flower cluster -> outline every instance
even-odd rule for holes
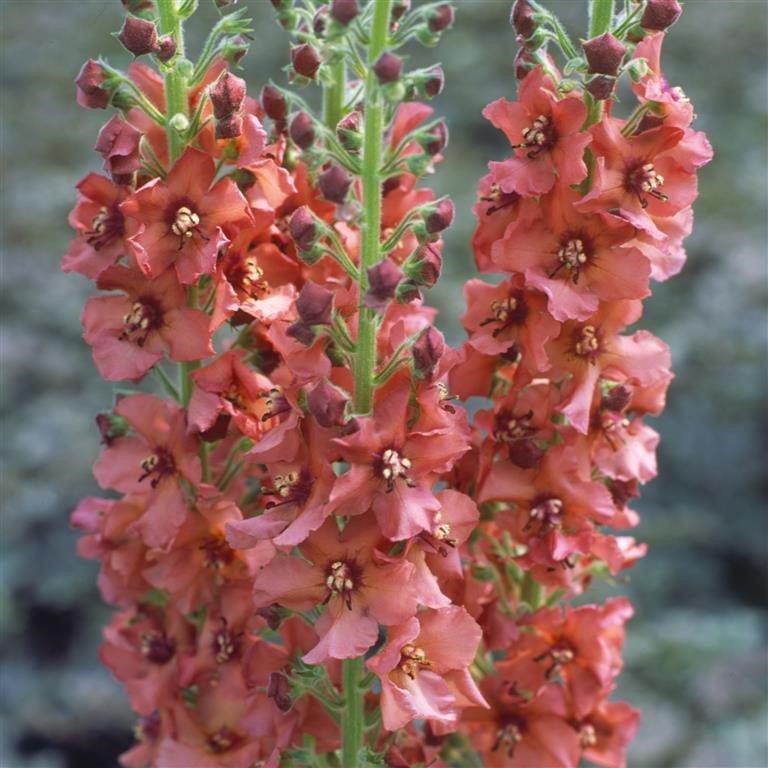
[[[484,114],[509,137],[513,152],[482,181],[474,248],[479,271],[505,273],[502,283],[467,282],[464,324],[470,338],[459,351],[448,348],[422,295],[440,276],[444,232],[455,216],[452,202],[419,185],[448,145],[448,130],[424,102],[444,87],[440,66],[406,72],[397,50],[412,38],[431,46],[454,21],[449,2],[411,6],[407,0],[335,0],[328,4],[272,0],[278,21],[292,36],[290,91],[267,83],[256,101],[233,71],[251,31],[243,11],[221,15],[195,64],[185,57],[181,27],[197,5],[189,0],[132,3],[119,39],[134,56],[152,56],[154,67],[135,61],[124,74],[103,61],[87,61],[77,79],[78,99],[85,107],[118,109],[97,137],[105,172],[84,177],[70,221],[76,233],[62,267],[91,279],[100,293],[87,301],[81,322],[99,374],[121,386],[113,410],[96,418],[105,445],[93,471],[111,498],[86,498],[73,514],[82,556],[99,560],[102,597],[118,609],[105,633],[100,657],[123,685],[138,716],[137,745],[120,759],[125,766],[241,768],[314,764],[318,755],[342,765],[445,765],[473,749],[488,766],[576,765],[581,756],[606,766],[621,765],[638,717],[629,705],[610,702],[631,607],[624,598],[576,608],[564,603],[602,573],[618,574],[645,552],[631,537],[610,534],[638,522],[627,503],[655,473],[656,434],[642,419],[661,411],[670,377],[668,347],[645,331],[621,333],[639,318],[650,278],[664,279],[680,270],[698,169],[710,156],[705,138],[691,129],[691,105],[661,77],[658,62],[663,32],[647,35],[652,0],[585,45],[569,70],[585,72],[584,86],[562,78],[542,46],[541,29],[560,23],[538,6],[518,1],[512,19],[524,43],[519,102],[498,100]],[[632,73],[639,106],[626,121],[601,108],[621,71]],[[321,116],[295,90],[316,82],[324,90]],[[458,400],[474,396],[489,398],[472,422]]]

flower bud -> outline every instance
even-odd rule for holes
[[[434,370],[445,350],[445,343],[442,335],[434,326],[429,326],[418,337],[412,348],[412,352],[415,370],[419,374],[423,377],[429,378],[433,374]]]
[[[586,85],[586,89],[592,96],[595,100],[605,100],[611,97],[613,93],[615,82],[614,78],[602,75],[598,75],[591,78]]]
[[[245,56],[249,48],[249,43],[242,37],[239,36],[234,38],[228,38],[224,43],[219,50],[219,54],[223,60],[231,66],[237,65],[240,60]]]
[[[243,131],[243,119],[241,115],[237,114],[230,114],[222,118],[216,120],[215,131],[215,139],[231,139],[241,136]]]
[[[302,322],[308,325],[329,325],[331,321],[331,312],[333,301],[333,293],[325,288],[309,280],[302,288],[296,301],[296,308]]]
[[[403,67],[402,60],[397,56],[389,52],[385,52],[379,58],[373,66],[373,70],[381,84],[386,84],[395,82],[399,80],[401,76]]]
[[[210,89],[209,93],[215,117],[221,119],[241,109],[246,94],[246,84],[244,80],[226,70],[218,79]]]
[[[344,416],[348,398],[324,379],[307,395],[307,404],[310,412],[321,427],[328,428],[343,425],[345,421]]]
[[[536,61],[529,51],[525,47],[521,46],[518,50],[514,60],[515,71],[515,75],[518,80],[523,80],[531,69],[536,65]]]
[[[404,14],[410,10],[411,4],[410,0],[393,0],[391,14],[393,21],[398,21]]]
[[[175,40],[172,36],[168,35],[160,39],[158,47],[157,58],[163,63],[167,62],[175,56],[177,49],[177,44]]]
[[[589,73],[613,76],[617,75],[619,68],[626,53],[627,49],[620,41],[609,32],[581,43],[588,63]]]
[[[534,441],[530,439],[521,439],[510,442],[508,448],[508,456],[510,461],[517,466],[524,469],[530,469],[536,466],[545,452],[542,448],[538,447]]]
[[[417,285],[429,288],[433,287],[439,278],[442,266],[442,257],[439,251],[431,244],[427,243],[419,249],[416,255],[416,259],[412,265],[407,270],[408,277]]]
[[[326,5],[322,5],[316,12],[313,18],[312,26],[315,36],[319,38],[324,38],[327,29],[329,13],[329,7]]]
[[[342,205],[345,201],[352,182],[352,177],[341,166],[333,165],[321,174],[318,181],[320,190],[325,199]]]
[[[452,223],[454,216],[454,205],[450,198],[445,198],[438,203],[426,217],[426,231],[430,234],[436,234],[448,228]]]
[[[142,133],[116,115],[100,130],[94,149],[104,158],[104,169],[114,178],[131,174],[140,169],[139,145]]]
[[[139,13],[146,10],[153,10],[153,0],[121,0],[123,6],[126,11],[130,13]]]
[[[105,78],[105,73],[101,64],[90,58],[82,67],[75,81],[77,88],[77,101],[82,107],[106,109],[110,99],[110,93],[102,88]]]
[[[334,20],[343,26],[346,26],[358,15],[359,11],[357,0],[334,0],[331,4],[330,14]]]
[[[682,12],[682,8],[677,0],[648,0],[646,7],[640,22],[640,26],[648,30],[661,31],[666,29],[674,23]]]
[[[443,70],[441,66],[437,65],[427,69],[422,85],[425,96],[432,97],[439,95],[443,90],[445,78]]]
[[[303,345],[308,347],[314,342],[316,335],[312,327],[300,320],[287,328],[286,333],[287,335]]]
[[[397,288],[403,277],[403,271],[389,259],[385,259],[367,270],[369,287],[363,299],[363,304],[370,309],[379,312],[383,312],[387,305],[395,296]]]
[[[349,151],[356,151],[362,146],[362,137],[360,131],[360,113],[357,111],[353,111],[341,119],[337,125],[336,130],[338,138],[343,147]]]
[[[127,16],[117,37],[124,47],[136,57],[154,52],[159,50],[158,36],[154,23],[144,19],[131,16]]]
[[[275,631],[280,628],[283,616],[280,608],[274,604],[272,605],[256,609],[255,614],[265,619],[269,628]]]
[[[313,145],[315,138],[315,133],[313,121],[309,114],[305,111],[301,111],[292,119],[289,129],[289,135],[292,141],[300,148],[304,150],[308,149]]]
[[[117,438],[125,436],[130,430],[130,426],[125,419],[113,413],[106,412],[97,414],[95,418],[96,424],[100,434],[102,443],[108,446]]]
[[[529,0],[516,0],[511,11],[510,22],[518,35],[525,39],[530,38],[533,34],[536,28],[534,12],[528,1]]]
[[[291,236],[299,250],[304,251],[311,251],[315,244],[319,236],[319,230],[313,214],[307,206],[302,206],[295,211],[290,218],[288,228]]]
[[[445,4],[438,7],[431,12],[428,18],[428,27],[431,32],[436,33],[441,32],[448,28],[453,24],[454,18],[454,12],[453,7],[449,4]]]
[[[447,126],[444,121],[440,121],[427,132],[424,139],[422,140],[421,145],[426,152],[431,156],[435,156],[444,150],[448,143],[449,137]]]
[[[618,413],[623,411],[629,403],[632,396],[631,391],[621,384],[617,386],[613,386],[601,396],[600,408]]]
[[[291,49],[291,58],[293,67],[297,74],[310,79],[314,79],[321,63],[321,57],[314,47],[308,44],[304,44]]]
[[[274,121],[279,124],[284,122],[287,116],[287,104],[285,98],[279,90],[270,85],[265,85],[262,90],[261,95],[261,103],[266,115]]]
[[[279,672],[271,672],[269,678],[267,690],[268,697],[273,699],[276,706],[280,711],[285,712],[289,711],[292,705],[291,690],[290,682],[285,675]]]

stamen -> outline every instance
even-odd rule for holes
[[[405,644],[401,649],[401,657],[399,669],[407,675],[410,679],[414,680],[419,670],[424,667],[428,667],[434,664],[427,659],[425,651],[421,648],[410,644]]]

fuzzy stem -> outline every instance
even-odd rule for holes
[[[324,86],[323,91],[323,116],[325,125],[332,131],[335,131],[337,124],[341,120],[344,104],[346,74],[344,61],[341,59],[329,65],[332,76],[332,83]]]
[[[597,37],[610,30],[614,9],[614,0],[591,0],[590,5],[590,22],[589,31],[590,39]]]
[[[171,123],[172,118],[178,114],[188,118],[187,82],[185,77],[177,70],[175,64],[171,64],[165,75],[166,114],[169,157],[169,168],[173,165],[184,149],[185,137]],[[159,31],[162,36],[171,35],[176,43],[176,56],[180,59],[184,57],[184,42],[182,22],[178,9],[176,0],[157,0],[157,5],[159,16]]]
[[[363,730],[364,722],[363,701],[364,693],[359,684],[363,669],[363,657],[344,659],[343,666],[343,687],[345,703],[342,713],[342,732],[343,736],[342,745],[343,750],[342,757],[343,768],[358,768],[358,756],[363,744]]]

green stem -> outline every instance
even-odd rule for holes
[[[185,135],[172,124],[172,119],[176,114],[188,118],[188,109],[187,86],[186,78],[177,69],[173,62],[168,68],[165,77],[165,89],[167,128],[169,159],[169,167],[173,165],[183,151],[185,142]],[[157,0],[157,5],[159,16],[159,31],[162,36],[171,35],[177,44],[175,60],[184,59],[184,42],[182,22],[178,9],[176,0]]]
[[[386,47],[390,16],[391,0],[375,0],[370,44],[368,50],[368,72],[366,77],[365,126],[363,154],[362,182],[364,219],[358,283],[361,300],[368,287],[367,269],[379,263],[380,257],[381,213],[381,164],[383,129],[383,110],[382,97],[373,66]],[[354,368],[355,380],[355,409],[360,415],[371,412],[373,400],[373,383],[377,318],[373,311],[362,306],[359,311],[357,345]]]
[[[541,606],[543,598],[543,588],[532,576],[530,572],[526,572],[523,581],[521,593],[521,597],[522,601],[528,604],[533,611],[537,610]]]
[[[590,0],[590,20],[589,33],[590,39],[597,37],[610,30],[612,20],[614,11],[614,0]]]
[[[337,125],[343,116],[346,74],[344,60],[340,58],[340,60],[333,63],[329,66],[332,77],[332,83],[324,86],[323,93],[323,117],[325,125],[332,131],[335,131]]]
[[[363,700],[364,692],[360,689],[359,683],[363,669],[363,657],[344,659],[343,666],[343,688],[345,700],[345,705],[342,714],[342,725],[343,743],[342,764],[343,768],[358,768],[358,756],[363,744],[363,729],[364,723]]]

